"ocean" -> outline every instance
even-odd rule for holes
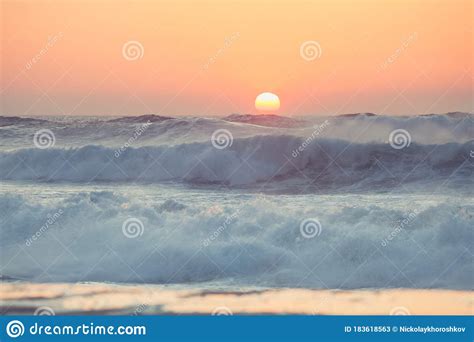
[[[327,117],[288,118],[269,115],[262,116],[234,115],[225,118],[171,117],[148,115],[133,117],[0,117],[0,274],[4,280],[38,282],[92,282],[150,284],[194,288],[282,288],[340,289],[427,288],[472,289],[474,269],[473,257],[474,197],[474,115],[466,113],[398,117],[367,114]]]

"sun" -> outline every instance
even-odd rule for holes
[[[280,102],[279,97],[275,94],[269,92],[265,92],[258,95],[255,100],[255,108],[260,111],[275,111],[279,109],[280,107]]]

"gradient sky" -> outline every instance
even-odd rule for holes
[[[426,0],[358,1],[352,0],[304,1],[288,0],[178,1],[81,1],[1,0],[1,115],[139,115],[149,113],[165,115],[227,115],[231,113],[255,113],[254,100],[259,93],[267,91],[280,95],[281,107],[276,114],[284,115],[327,115],[360,112],[401,115],[473,110],[473,9],[471,0]],[[123,46],[130,41],[138,41],[143,47],[143,55],[135,60],[124,59]],[[316,41],[320,47],[320,56],[311,61],[300,54],[300,47],[306,41]]]

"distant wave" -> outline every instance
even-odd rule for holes
[[[129,148],[122,150],[93,145],[79,148],[22,149],[11,152],[0,152],[0,180],[62,181],[80,182],[101,181],[135,181],[150,182],[173,181],[196,183],[222,183],[232,186],[245,186],[273,180],[298,179],[304,182],[313,182],[317,186],[337,188],[344,185],[369,189],[376,187],[389,187],[400,182],[435,180],[445,181],[449,176],[451,184],[463,185],[459,180],[472,184],[473,162],[470,155],[474,142],[437,145],[419,145],[413,143],[402,150],[393,149],[389,144],[365,143],[359,144],[341,140],[317,139],[306,146],[304,137],[266,135],[234,140],[232,145],[222,150],[216,148],[209,142],[164,146]]]
[[[275,115],[249,115],[251,114],[243,115],[237,114],[233,114],[222,119],[225,121],[243,123],[262,126],[275,127],[303,127],[309,125],[307,121],[300,119],[293,118]]]
[[[134,116],[130,116],[111,119],[107,120],[108,122],[129,123],[141,123],[156,122],[160,122],[173,119],[172,117],[171,117],[150,114],[148,115]]]
[[[322,125],[324,126],[317,138],[345,140],[355,143],[387,143],[392,131],[402,129],[408,132],[413,143],[430,145],[452,143],[465,143],[474,140],[474,115],[467,113],[449,113],[441,115],[418,115],[403,117],[383,116],[367,113],[335,116],[294,118],[274,115],[243,115],[235,114],[222,118],[180,117],[173,118],[168,116],[152,115],[121,117],[54,117],[50,116],[30,118],[10,117],[0,117],[0,151],[12,151],[20,149],[34,147],[33,141],[37,130],[46,129],[55,135],[55,148],[77,148],[91,145],[118,148],[126,144],[141,126],[147,125],[138,139],[134,140],[132,147],[165,146],[208,142],[215,131],[221,129],[228,130],[235,140],[263,135],[290,135],[296,138],[308,138]]]
[[[323,117],[338,120],[350,121],[355,119],[364,120],[403,121],[420,119],[434,121],[444,121],[447,119],[459,120],[460,119],[474,119],[474,113],[458,112],[452,112],[443,114],[428,114],[401,116],[379,115],[372,113],[359,113],[343,114],[332,116],[316,116],[292,117],[276,115],[233,114],[219,118],[218,116],[213,119],[221,119],[225,121],[246,123],[266,126],[265,125],[285,127],[286,123],[290,126],[300,126],[309,122],[304,119],[319,118]],[[183,116],[173,117],[164,115],[150,114],[130,116],[73,116],[69,117],[59,116],[33,116],[29,117],[11,116],[4,116],[0,115],[0,126],[6,124],[10,125],[46,122],[71,122],[78,118],[83,122],[89,120],[94,123],[99,119],[104,122],[113,123],[133,123],[160,122],[168,120],[175,120],[192,119],[192,116]]]
[[[323,288],[404,287],[473,289],[472,236],[474,209],[473,201],[454,197],[450,199],[436,198],[410,199],[385,196],[377,200],[331,196],[325,200],[313,195],[307,202],[294,197],[287,204],[281,196],[249,197],[226,204],[221,197],[207,196],[205,203],[193,203],[191,199],[159,201],[139,197],[127,191],[127,195],[107,191],[73,193],[61,202],[37,202],[20,195],[8,194],[0,195],[0,214],[9,220],[0,226],[1,265],[3,276],[36,281],[107,281],[187,284],[208,281],[230,281],[235,287],[241,284]],[[317,236],[306,238],[301,232],[301,220],[317,216],[322,228]],[[136,231],[125,231],[124,224],[134,219]]]
[[[11,116],[0,116],[0,127],[10,126],[17,125],[28,125],[41,124],[46,122],[48,121],[44,119],[34,118],[23,117]]]

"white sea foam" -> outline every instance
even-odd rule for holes
[[[473,284],[472,237],[474,210],[473,114],[451,113],[444,115],[408,117],[383,117],[366,114],[340,117],[295,119],[270,116],[259,117],[234,115],[224,119],[208,118],[173,118],[149,115],[143,117],[103,118],[0,118],[0,276],[36,281],[108,281],[195,284],[199,282],[227,283],[232,285],[295,286],[325,288],[400,287],[434,287],[471,289]],[[53,133],[55,144],[42,149],[34,146],[34,134],[46,129]],[[231,143],[221,149],[212,145],[212,134],[219,130],[228,132]],[[392,147],[389,136],[396,130],[406,131],[409,143]],[[129,221],[139,230],[129,234]]]
[[[394,149],[388,144],[365,143],[361,144],[338,140],[318,139],[308,146],[295,158],[291,154],[302,143],[302,138],[290,136],[266,136],[235,139],[233,144],[225,149],[217,149],[209,142],[196,143],[168,146],[129,148],[123,151],[119,158],[115,158],[114,149],[100,146],[90,146],[66,149],[23,149],[12,152],[0,152],[0,179],[9,180],[92,182],[131,181],[150,182],[173,181],[204,184],[221,183],[231,186],[240,186],[285,179],[298,179],[303,186],[313,183],[321,187],[339,188],[344,185],[366,189],[390,187],[402,183],[431,179],[443,182],[451,176],[450,185],[463,187],[467,183],[472,184],[473,162],[469,154],[473,143],[434,145],[411,145],[402,151]]]
[[[187,193],[165,190],[147,192],[140,187],[117,192],[86,192],[64,195],[63,201],[39,200],[41,190],[36,196],[3,194],[0,198],[0,211],[5,220],[1,226],[1,267],[3,276],[40,281],[97,281],[175,283],[193,283],[205,281],[230,282],[235,285],[296,286],[326,288],[395,287],[421,287],[472,288],[473,262],[472,229],[474,217],[474,203],[472,199],[451,196],[363,195],[250,196],[245,194]],[[29,247],[25,243],[42,225],[48,214],[57,211],[59,206],[64,214]],[[122,223],[130,217],[138,218],[144,227],[143,234],[131,240],[122,234]],[[317,218],[322,227],[321,233],[310,240],[301,235],[300,224],[306,218]],[[389,244],[383,242],[410,214],[415,207],[418,215],[393,236]],[[162,199],[174,197],[172,206]],[[160,191],[160,196],[149,196]]]
[[[33,147],[33,139],[36,132],[41,129],[47,129],[53,132],[55,137],[55,148],[80,147],[93,144],[118,149],[126,145],[133,139],[133,147],[147,146],[172,145],[199,142],[208,142],[215,131],[221,128],[230,131],[234,139],[246,138],[258,135],[289,135],[309,140],[318,131],[317,138],[337,139],[361,143],[387,143],[391,132],[397,129],[402,129],[408,131],[414,144],[443,144],[451,142],[464,143],[474,139],[474,115],[467,113],[451,113],[442,115],[399,117],[362,114],[342,116],[291,118],[275,116],[241,115],[232,115],[222,119],[212,118],[181,117],[177,118],[153,115],[147,115],[136,117],[120,117],[111,119],[102,117],[44,117],[38,118],[0,117],[0,150],[10,150]],[[142,131],[138,139],[134,138],[146,123],[146,130]],[[315,125],[325,125],[322,131],[315,129]]]

